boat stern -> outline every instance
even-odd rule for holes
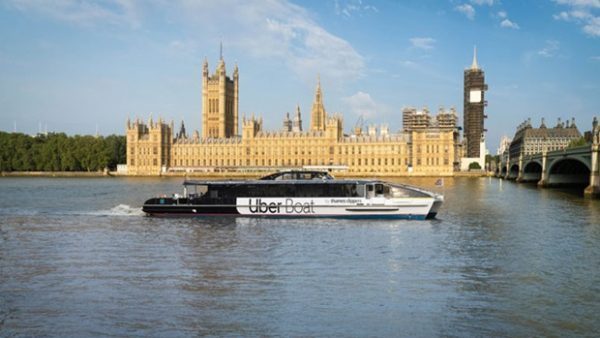
[[[432,196],[434,200],[431,208],[429,212],[426,217],[427,219],[431,219],[435,218],[437,214],[439,209],[443,203],[444,199],[443,195],[436,194]]]

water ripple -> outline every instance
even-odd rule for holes
[[[600,203],[558,191],[545,190],[486,179],[447,179],[442,189],[447,199],[437,221],[372,221],[232,218],[164,219],[141,216],[140,203],[148,196],[178,188],[177,180],[3,179],[0,188],[0,331],[2,336],[316,336],[591,336],[600,329],[596,316],[600,309]],[[411,183],[433,186],[433,180],[418,179]]]

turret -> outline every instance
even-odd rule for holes
[[[135,122],[128,121],[127,135],[126,139],[127,143],[127,158],[128,172],[132,174],[151,174],[153,175],[160,174],[163,166],[167,166],[170,160],[170,152],[173,140],[172,136],[173,124],[167,126],[160,117],[156,123],[150,115],[147,124],[137,118]],[[185,135],[185,129],[182,123],[183,132]],[[147,151],[139,151],[144,148]]]
[[[238,118],[239,98],[239,70],[236,64],[231,78],[227,76],[226,68],[222,53],[222,46],[221,44],[220,57],[215,72],[211,77],[208,71],[208,64],[206,60],[203,65],[202,111],[202,138],[226,138],[235,137],[238,133],[239,122]]]
[[[376,126],[372,124],[368,126],[368,130],[367,132],[368,136],[375,136],[377,135],[377,131]]]
[[[209,73],[208,62],[206,58],[205,57],[203,64],[203,77],[206,78],[208,77]]]
[[[188,138],[187,135],[185,128],[184,121],[182,120],[179,133],[177,134],[176,139],[186,139]]]
[[[319,76],[315,95],[315,99],[313,103],[311,114],[311,130],[316,131],[325,130],[325,122],[327,117],[323,102],[321,87],[320,80]]]
[[[336,115],[327,118],[325,130],[326,132],[326,136],[331,139],[340,140],[343,136],[343,124],[341,115],[336,114]]]
[[[255,118],[254,114],[252,114],[251,118],[248,118],[244,117],[243,120],[243,127],[242,125],[243,131],[243,139],[246,140],[253,138],[262,130],[262,118],[260,119]]]
[[[238,128],[239,122],[238,112],[239,106],[239,71],[237,63],[236,63],[234,68],[233,79],[234,86],[233,101],[233,124],[234,128],[232,137],[233,136],[235,136],[239,134]]]
[[[206,57],[203,64],[202,79],[202,109],[201,113],[202,129],[202,134],[203,138],[207,138],[209,136],[208,113],[209,115],[209,100],[208,93],[209,73],[208,62]]]
[[[288,113],[287,111],[286,116],[283,122],[283,131],[286,132],[291,132],[292,130],[292,120],[291,122],[289,115],[289,111]]]
[[[302,122],[300,109],[299,105],[297,105],[296,110],[296,114],[293,121],[292,130],[294,132],[302,132]]]

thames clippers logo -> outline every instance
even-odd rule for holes
[[[253,214],[278,214],[282,213],[287,214],[315,214],[314,205],[314,201],[306,202],[298,202],[289,198],[284,201],[265,201],[260,198],[248,198],[248,210]]]

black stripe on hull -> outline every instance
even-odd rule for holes
[[[303,214],[240,214],[237,210],[235,206],[201,206],[203,207],[182,205],[178,206],[174,205],[163,206],[159,205],[145,205],[142,210],[149,216],[170,218],[181,217],[207,217],[238,216],[258,218],[326,218],[349,219],[412,219],[419,220],[435,218],[436,213],[430,213],[426,215],[400,214],[362,214],[358,212],[354,214],[333,214],[323,215],[315,214],[311,215]]]
[[[182,205],[178,206],[168,205],[170,206],[152,205],[148,206],[144,205],[142,209],[144,213],[155,215],[164,215],[166,216],[170,214],[182,216],[207,215],[239,215],[239,214],[235,206],[202,206],[202,207]]]

